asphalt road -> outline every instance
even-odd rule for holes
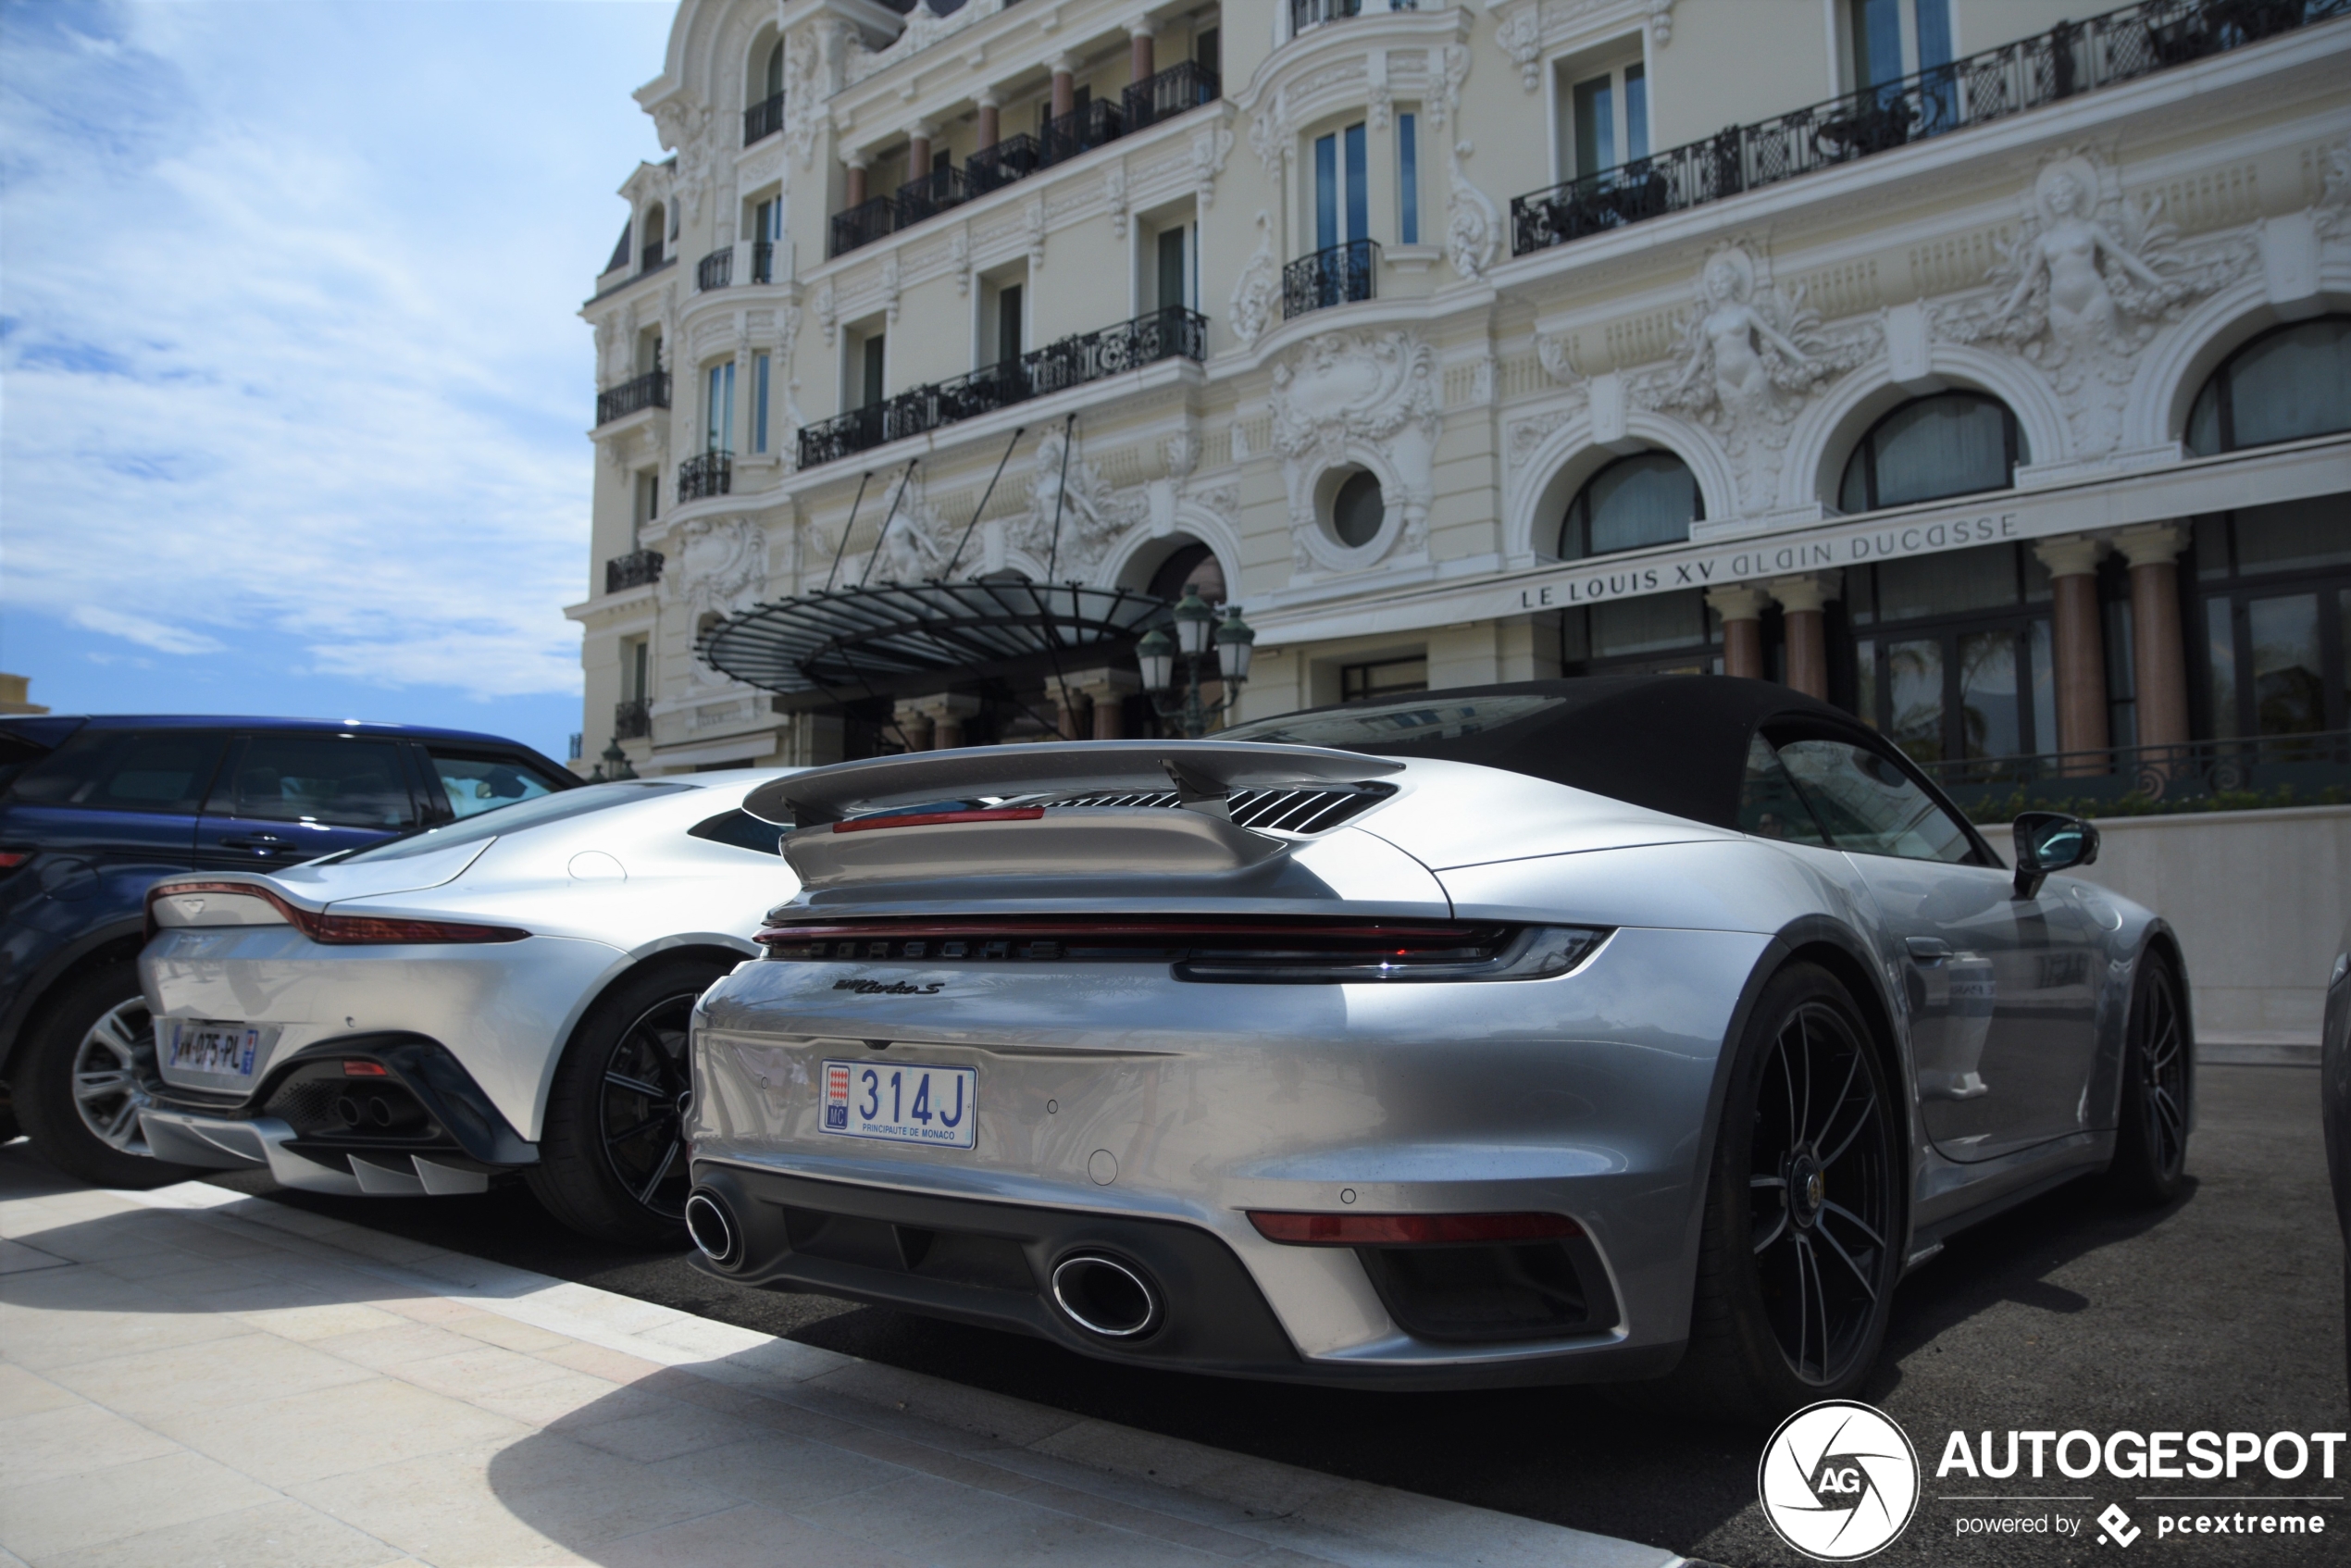
[[[2259,1515],[2287,1509],[2256,1498],[2351,1495],[2351,1450],[2332,1480],[2189,1482],[1976,1483],[1933,1475],[1950,1433],[2019,1430],[2347,1431],[2343,1258],[2326,1185],[2314,1071],[2298,1067],[2205,1067],[2188,1195],[2160,1212],[2119,1206],[2093,1181],[2060,1188],[1956,1240],[1900,1288],[1887,1352],[1865,1397],[1902,1424],[1927,1466],[1922,1500],[1909,1529],[1875,1561],[1893,1563],[2036,1564],[2142,1557],[2179,1562],[2261,1564],[2351,1562],[2351,1504],[2307,1503],[2327,1524],[2324,1536],[2158,1537],[2147,1494],[2225,1496],[2175,1510]],[[1724,1564],[1801,1563],[1771,1532],[1756,1502],[1759,1433],[1707,1429],[1631,1412],[1588,1389],[1463,1394],[1372,1394],[1279,1387],[1106,1367],[1039,1342],[813,1296],[747,1289],[701,1275],[678,1257],[617,1254],[561,1231],[518,1187],[471,1199],[365,1201],[283,1191],[256,1176],[222,1182],[443,1246],[828,1348],[1144,1428],[1306,1466],[1658,1545]],[[1960,1517],[2079,1520],[2078,1535],[1959,1536]],[[2127,1551],[2100,1542],[2094,1516],[2116,1501],[2146,1530]],[[2086,1502],[1965,1503],[1950,1498],[1997,1492],[2084,1495]]]

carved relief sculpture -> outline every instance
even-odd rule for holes
[[[1440,387],[1433,348],[1412,332],[1360,330],[1324,333],[1300,345],[1274,368],[1272,442],[1283,460],[1295,548],[1325,570],[1358,565],[1350,552],[1326,537],[1316,516],[1315,488],[1323,474],[1344,464],[1360,463],[1381,476],[1385,502],[1402,520],[1387,537],[1409,552],[1425,549],[1428,507],[1433,494],[1435,449],[1441,424]]]
[[[1259,236],[1257,245],[1241,270],[1230,301],[1229,319],[1238,339],[1245,348],[1251,347],[1271,326],[1280,296],[1279,269],[1272,252],[1272,231],[1268,213],[1260,209],[1254,218]]]
[[[1447,219],[1449,257],[1456,273],[1464,279],[1481,280],[1499,251],[1502,231],[1501,217],[1496,204],[1468,178],[1463,162],[1474,150],[1473,143],[1464,141],[1453,143],[1450,156],[1450,192],[1448,202]]]

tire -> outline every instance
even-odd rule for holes
[[[662,964],[629,976],[600,999],[576,1031],[555,1073],[538,1163],[524,1173],[534,1196],[560,1223],[590,1238],[632,1247],[688,1246],[682,1206],[690,1183],[680,1137],[678,1097],[690,1086],[686,1051],[688,1020],[694,1000],[732,965],[704,960]]]
[[[2168,960],[2150,952],[2141,961],[2134,980],[2122,1061],[2116,1147],[2108,1173],[2110,1188],[2127,1200],[2153,1207],[2170,1203],[2183,1190],[2186,1149],[2193,1101],[2193,1051],[2179,984]]]
[[[68,980],[44,1006],[23,1040],[13,1068],[12,1105],[35,1151],[64,1173],[100,1187],[147,1188],[193,1178],[202,1174],[193,1168],[161,1162],[149,1155],[135,1113],[148,1099],[141,1080],[152,1080],[155,1068],[151,1020],[133,960],[124,959],[100,964]]]
[[[1896,1102],[1863,1020],[1846,989],[1822,968],[1796,964],[1769,981],[1739,1041],[1709,1174],[1687,1352],[1661,1390],[1672,1405],[1747,1425],[1768,1425],[1806,1404],[1856,1395],[1876,1364],[1902,1263],[1906,1164]]]

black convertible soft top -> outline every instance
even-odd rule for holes
[[[1847,738],[1883,752],[1872,732],[1839,709],[1778,684],[1759,679],[1701,675],[1647,675],[1538,680],[1374,699],[1237,726],[1218,738],[1325,746],[1375,754],[1462,761],[1532,776],[1720,828],[1739,829],[1739,807],[1751,738],[1768,725],[1776,737],[1797,731]]]

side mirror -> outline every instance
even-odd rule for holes
[[[2089,865],[2096,860],[2100,840],[2096,827],[2079,817],[2049,812],[2020,813],[2013,824],[2015,857],[2015,896],[2025,900],[2035,896],[2048,873]]]

